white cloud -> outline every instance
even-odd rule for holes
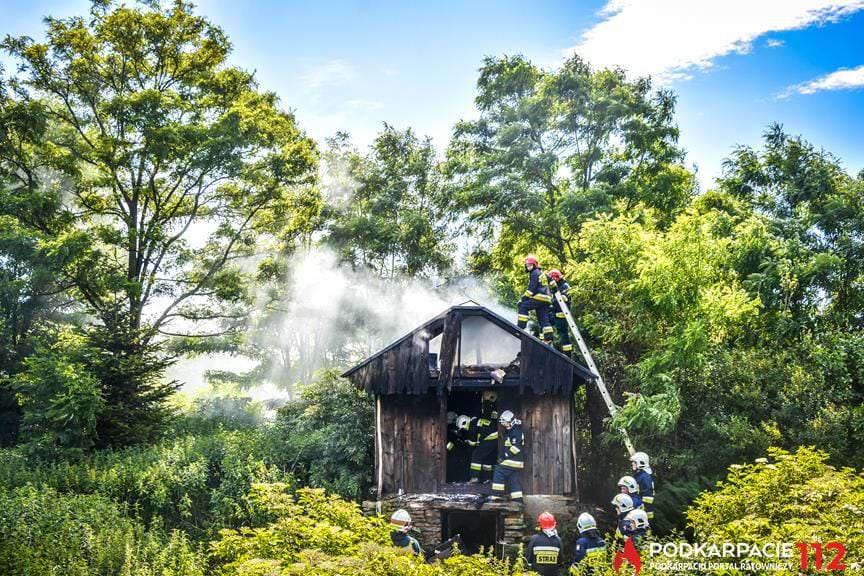
[[[785,43],[783,40],[772,38],[770,38],[766,40],[766,46],[770,48],[776,48],[781,47],[785,45]]]
[[[339,58],[330,60],[318,65],[299,77],[300,82],[308,88],[315,89],[348,83],[355,78],[356,74],[352,66]]]
[[[798,29],[834,21],[864,8],[864,0],[610,0],[600,13],[603,20],[584,33],[579,44],[567,50],[568,54],[575,51],[595,66],[620,66],[637,75],[653,75],[661,84],[691,77],[694,72],[712,67],[716,59],[728,54],[749,52],[753,41],[768,33]]]
[[[864,64],[855,68],[847,69],[840,69],[807,82],[789,87],[777,97],[780,98],[786,98],[794,94],[800,94],[807,95],[822,91],[843,90],[848,90],[860,88],[864,88]]]

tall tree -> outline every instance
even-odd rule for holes
[[[46,255],[63,259],[62,276],[72,292],[99,321],[102,331],[93,338],[104,344],[108,334],[114,361],[104,375],[106,406],[112,407],[110,419],[99,428],[133,431],[137,415],[145,422],[167,394],[141,363],[162,335],[203,335],[208,323],[232,313],[216,302],[237,302],[247,296],[238,261],[254,252],[256,235],[288,212],[315,177],[316,147],[298,128],[291,114],[279,110],[275,94],[260,91],[252,74],[225,64],[231,47],[222,30],[193,13],[190,3],[178,0],[165,9],[156,1],[136,8],[95,1],[89,18],[47,19],[46,42],[37,43],[28,38],[8,38],[2,45],[20,63],[18,75],[10,82],[21,104],[39,110],[48,126],[44,145],[52,152],[51,165],[68,177],[68,195],[63,206],[70,219],[69,225],[40,244]],[[134,441],[133,435],[121,434],[109,441]],[[21,225],[35,227],[38,223],[20,217]]]
[[[577,255],[574,239],[581,223],[599,212],[610,211],[618,200],[624,210],[641,201],[669,218],[685,205],[694,188],[694,177],[679,164],[683,154],[676,144],[678,131],[673,121],[675,97],[667,90],[653,91],[649,79],[628,80],[622,70],[594,70],[578,56],[571,57],[559,70],[543,71],[521,56],[487,58],[480,72],[476,102],[480,114],[479,119],[457,123],[448,154],[447,170],[456,189],[457,205],[466,211],[470,223],[483,240],[479,256],[488,254],[489,238],[496,238],[504,260],[518,248],[546,254],[559,265]]]
[[[375,138],[368,155],[360,155],[350,144],[347,135],[342,134],[331,140],[325,159],[331,170],[334,193],[330,195],[329,214],[326,242],[337,250],[342,259],[354,267],[372,269],[379,277],[393,279],[402,276],[427,275],[445,270],[452,262],[447,206],[433,146],[429,138],[419,139],[411,129],[399,131],[385,124],[383,131]]]

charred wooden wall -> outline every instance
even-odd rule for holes
[[[577,495],[575,479],[571,431],[572,422],[570,400],[569,396],[527,394],[521,398],[521,417],[526,449],[525,468],[522,473],[523,491],[527,494],[558,495]]]
[[[381,396],[381,463],[376,462],[376,479],[379,466],[383,464],[383,494],[397,494],[401,488],[406,493],[431,493],[438,492],[444,481],[445,465],[446,423],[440,399],[435,393],[422,395],[403,396],[397,395]],[[376,459],[379,452],[376,445]]]

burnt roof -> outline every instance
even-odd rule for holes
[[[436,386],[440,392],[454,383],[451,367],[454,360],[452,350],[448,350],[448,340],[454,345],[461,326],[461,319],[466,316],[481,316],[520,339],[522,343],[520,355],[521,370],[518,385],[521,389],[530,388],[536,393],[569,393],[574,385],[594,379],[589,369],[530,334],[495,312],[481,305],[472,302],[452,306],[341,374],[369,392],[379,394],[391,394],[398,393],[421,394]],[[428,342],[430,334],[444,331],[441,353],[441,377],[431,378],[428,372],[428,346],[417,346],[418,343]]]

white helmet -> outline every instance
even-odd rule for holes
[[[403,532],[409,532],[411,525],[411,518],[408,512],[403,509],[397,509],[391,516],[389,523]]]
[[[458,416],[456,412],[451,411],[447,411],[447,424],[449,425],[453,425],[456,421]]]
[[[647,514],[644,510],[638,509],[634,509],[627,514],[625,518],[630,521],[634,522],[636,529],[649,529],[649,522]]]
[[[505,410],[500,416],[499,423],[505,426],[512,424],[516,420],[515,416],[513,412],[509,410]]]
[[[630,461],[636,463],[638,469],[642,469],[650,467],[650,462],[649,457],[646,453],[642,452],[636,452],[630,457]]]
[[[620,486],[627,487],[628,493],[635,494],[639,492],[639,488],[638,484],[635,479],[631,476],[624,476],[619,479],[618,484],[619,488]]]
[[[634,504],[632,498],[626,494],[620,493],[615,495],[611,502],[615,507],[618,514],[626,513],[632,511],[634,508]]]
[[[482,393],[482,401],[488,403],[492,403],[497,401],[498,397],[498,392],[491,390],[487,390]]]
[[[580,515],[577,520],[577,527],[580,534],[589,530],[596,529],[597,527],[596,521],[594,517],[589,513],[585,512]]]
[[[456,425],[458,429],[462,430],[466,430],[470,427],[471,418],[466,415],[460,415],[456,420]]]

